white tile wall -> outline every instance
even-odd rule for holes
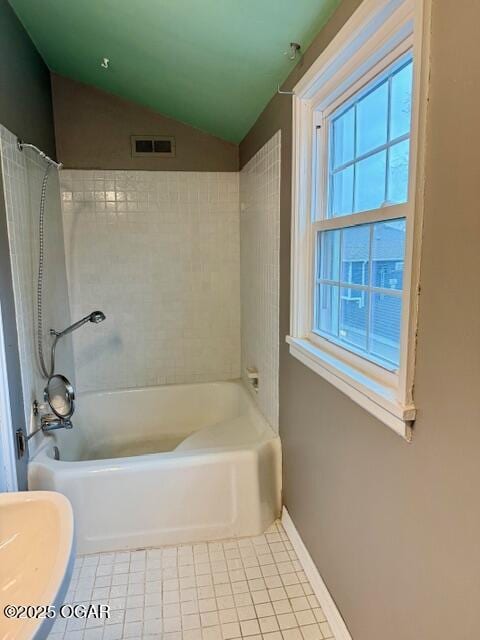
[[[30,150],[20,152],[17,147],[17,137],[0,125],[0,152],[10,249],[12,257],[13,282],[19,344],[19,351],[27,430],[30,426],[32,401],[36,398],[41,401],[45,382],[40,373],[37,362],[35,337],[36,315],[36,282],[38,266],[38,227],[41,186],[46,164],[40,157]],[[44,280],[44,329],[45,353],[49,353],[50,338],[48,334],[49,328],[63,329],[70,324],[68,292],[66,278],[60,198],[57,170],[51,169],[49,179],[45,220],[45,246],[46,264]],[[67,339],[60,344],[57,353],[57,372],[63,373],[74,382],[72,342]]]
[[[104,310],[108,320],[96,326],[87,325],[73,335],[77,381],[80,390],[138,387],[169,383],[184,383],[235,378],[240,376],[239,173],[87,171],[70,170],[61,173],[65,243],[72,317],[79,318],[94,309]]]
[[[280,132],[239,173],[62,171],[60,175],[63,207],[63,231],[58,195],[58,173],[51,171],[47,202],[47,261],[45,299],[45,343],[50,345],[49,327],[62,328],[96,308],[104,310],[108,320],[98,326],[87,325],[74,334],[76,379],[78,390],[108,389],[236,378],[248,366],[255,366],[260,370],[259,407],[274,428],[278,427],[278,329]],[[38,253],[38,209],[44,162],[31,152],[18,152],[15,137],[2,127],[0,131],[1,154],[14,273],[15,299],[19,321],[19,337],[27,425],[32,399],[41,397],[43,382],[37,367],[35,344],[35,289]],[[73,361],[70,341],[65,341],[58,350],[58,370],[73,378]],[[240,313],[240,243],[241,253],[242,304]],[[65,254],[69,288],[65,284]],[[243,205],[239,216],[239,197]]]
[[[314,640],[333,639],[333,634],[281,523],[277,522],[262,536],[164,548],[143,549],[131,552],[104,553],[84,556],[77,559],[70,587],[65,600],[69,604],[108,604],[111,608],[110,619],[57,619],[48,640],[232,640],[243,638],[250,640]]]
[[[241,299],[242,351],[241,355],[242,373],[244,377],[246,367],[256,367],[259,372],[259,387],[256,399],[259,407],[272,426],[278,430],[279,293],[280,188],[280,156],[281,134],[279,130],[245,166],[240,174]]]

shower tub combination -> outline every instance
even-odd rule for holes
[[[234,381],[161,387],[81,394],[73,421],[75,426],[62,440],[59,460],[55,459],[55,448],[48,442],[29,463],[29,488],[60,491],[71,500],[75,516],[78,553],[90,553],[260,534],[279,516],[281,505],[281,448],[279,438],[261,415],[241,382]]]

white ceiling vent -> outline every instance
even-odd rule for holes
[[[166,136],[134,135],[136,136],[131,136],[131,143],[132,157],[150,157],[154,158],[163,157],[175,157],[175,138]]]

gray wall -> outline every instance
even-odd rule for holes
[[[52,73],[52,81],[57,149],[58,156],[66,168],[79,169],[191,171],[236,171],[238,167],[238,146],[126,100],[122,99],[100,90]],[[131,158],[130,136],[146,134],[175,136],[176,140],[176,156],[172,158]]]
[[[280,429],[284,450],[284,501],[347,623],[354,640],[473,640],[480,635],[480,414],[480,298],[478,280],[480,269],[480,215],[478,210],[480,121],[477,114],[480,95],[480,62],[477,49],[480,4],[471,0],[452,2],[433,0],[431,88],[427,130],[426,191],[415,401],[419,410],[413,443],[409,445],[317,375],[289,355],[283,338],[288,331],[289,289],[291,137],[291,100],[287,97],[276,95],[240,146],[241,165],[278,129],[282,129],[280,372]],[[345,0],[305,56],[303,68],[294,71],[290,87],[309,66],[358,4],[359,0]]]
[[[0,123],[20,137],[39,146],[53,157],[55,153],[55,146],[49,72],[25,31],[13,12],[6,0],[0,0]],[[0,174],[0,297],[2,308],[2,316],[6,345],[7,366],[9,379],[13,428],[25,427],[18,349],[18,340],[12,284],[12,277],[2,179]],[[20,488],[26,488],[26,466],[25,461],[18,469],[19,483]]]

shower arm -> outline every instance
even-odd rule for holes
[[[50,329],[50,335],[55,337],[51,347],[50,367],[52,372],[54,371],[55,358],[55,354],[58,341],[63,337],[71,333],[88,322],[91,322],[97,324],[105,320],[105,314],[101,311],[94,311],[79,320],[66,328],[62,331],[57,331],[54,329]]]
[[[18,139],[17,140],[17,146],[20,151],[22,151],[25,149],[29,149],[33,150],[49,164],[55,167],[59,170],[63,167],[62,163],[58,163],[52,159],[46,154],[42,151],[36,146],[30,143],[25,143]]]
[[[54,336],[58,339],[74,331],[82,326],[86,323],[93,320],[92,319],[93,314],[98,312],[94,312],[91,314],[89,314],[61,331],[60,332],[50,328],[50,335]]]
[[[55,337],[54,338],[51,348],[50,365],[50,370],[54,373],[55,363],[55,356],[57,344],[60,339],[65,336],[79,328],[84,324],[90,320],[91,313],[80,320],[73,324],[68,327],[62,331],[57,331],[54,329],[50,329],[50,335]]]

